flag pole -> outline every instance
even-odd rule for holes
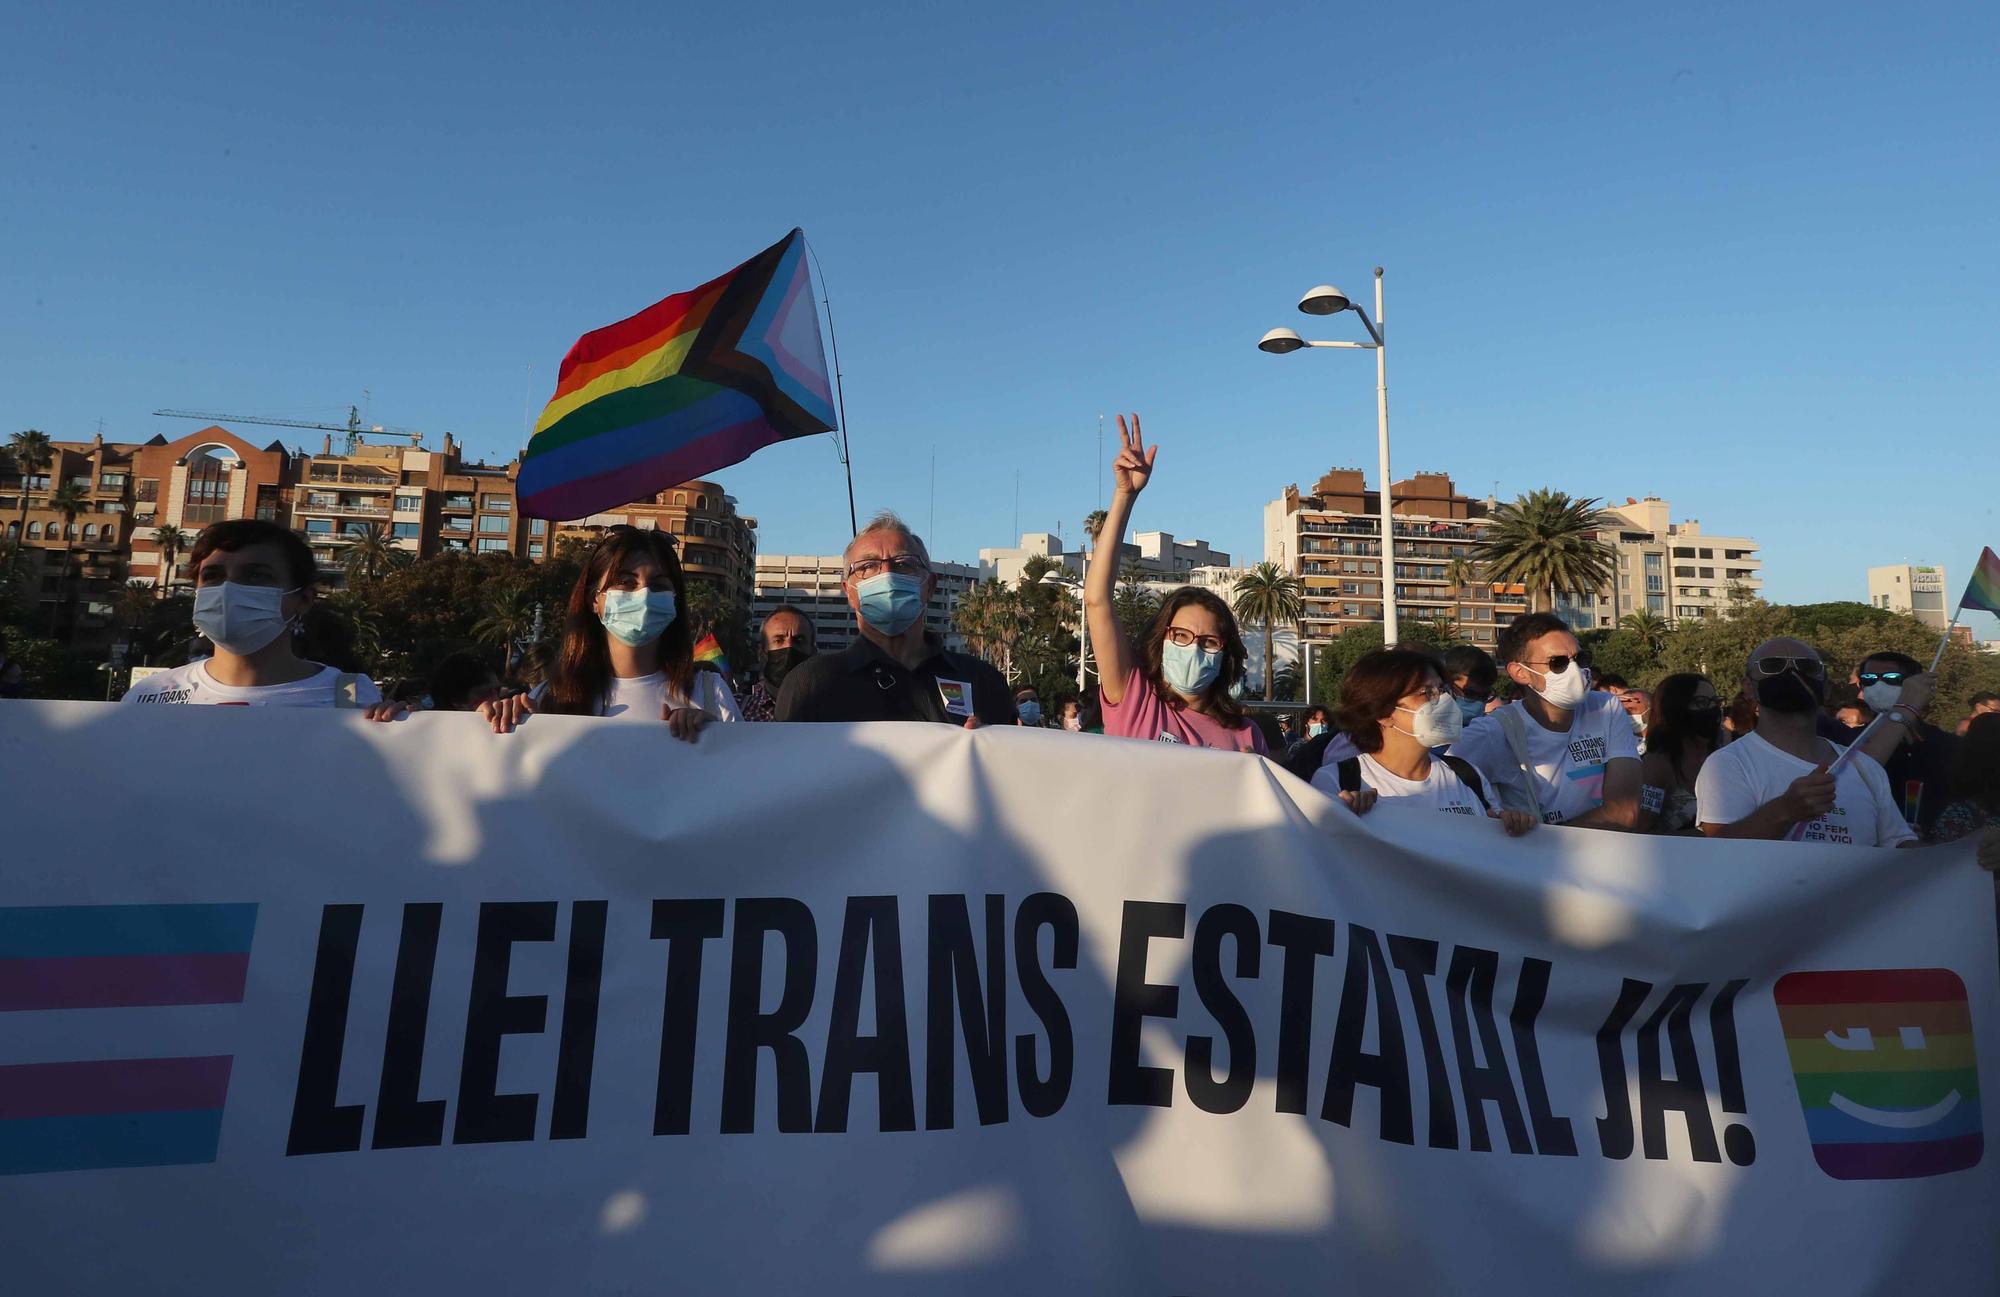
[[[806,247],[819,273],[822,295],[822,306],[826,312],[828,334],[832,355],[836,388],[836,404],[840,427],[839,445],[841,462],[844,467],[852,533],[858,536],[859,532],[852,473],[851,453],[844,407],[844,391],[833,316],[823,265],[810,241],[806,240]]]
[[[1952,630],[1956,627],[1963,610],[1963,598],[1955,609],[1951,620],[1947,627],[1928,669],[1931,673],[1936,671],[1945,649],[1949,642]]]

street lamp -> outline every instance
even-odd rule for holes
[[[1376,351],[1378,420],[1378,437],[1383,625],[1385,646],[1393,646],[1399,638],[1395,597],[1393,547],[1393,519],[1391,495],[1385,357],[1386,348],[1383,333],[1383,267],[1374,269],[1375,309],[1373,321],[1365,310],[1332,285],[1317,285],[1301,297],[1298,309],[1307,315],[1328,316],[1351,310],[1359,316],[1372,341],[1325,341],[1304,339],[1291,329],[1275,328],[1266,333],[1258,344],[1260,351],[1281,355],[1308,348],[1370,349]]]
[[[1038,584],[1056,586],[1068,589],[1079,599],[1079,664],[1077,686],[1080,697],[1086,690],[1086,666],[1088,658],[1088,638],[1087,609],[1084,605],[1081,579],[1065,571],[1060,574],[1053,572],[1044,573],[1039,579]]]

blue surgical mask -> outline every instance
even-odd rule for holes
[[[903,634],[922,617],[924,612],[923,583],[921,578],[891,571],[878,574],[859,583],[855,588],[861,619],[884,636],[894,637]]]
[[[1042,718],[1041,704],[1037,701],[1030,700],[1019,703],[1017,708],[1019,716],[1024,725],[1031,726],[1037,726],[1041,724]]]
[[[1463,697],[1459,697],[1454,699],[1461,717],[1462,724],[1469,724],[1484,714],[1486,705],[1484,700]]]
[[[608,632],[626,645],[636,647],[656,639],[676,620],[676,597],[673,591],[609,591],[605,592],[600,619]]]
[[[1324,722],[1310,722],[1306,728],[1306,733],[1309,738],[1316,738],[1325,733],[1328,727]]]
[[[1198,697],[1215,681],[1222,669],[1223,651],[1208,652],[1193,644],[1183,646],[1167,642],[1162,645],[1161,674],[1169,687],[1187,698]]]

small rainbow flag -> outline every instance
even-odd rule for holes
[[[1962,608],[1973,608],[2000,615],[2000,558],[1991,547],[1985,547],[1960,603]]]
[[[710,664],[725,675],[729,673],[729,666],[725,654],[714,633],[710,631],[693,648],[693,660],[698,663]]]
[[[804,233],[795,227],[784,239],[733,270],[693,290],[669,297],[624,320],[584,334],[562,361],[555,394],[539,418],[517,482],[524,514],[553,521],[581,518],[736,463],[774,442],[831,431],[835,423],[833,401],[805,257]]]

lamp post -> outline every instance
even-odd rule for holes
[[[1084,606],[1082,596],[1083,580],[1065,573],[1061,575],[1050,571],[1039,578],[1039,584],[1057,586],[1070,590],[1079,600],[1079,662],[1077,688],[1080,696],[1085,692],[1086,666],[1088,658],[1088,633],[1087,610]]]
[[[1379,475],[1383,625],[1385,646],[1393,646],[1398,640],[1398,623],[1395,599],[1392,514],[1383,315],[1383,267],[1374,270],[1375,310],[1373,321],[1362,307],[1352,302],[1339,288],[1323,284],[1308,291],[1299,302],[1300,312],[1324,317],[1352,309],[1359,316],[1373,341],[1321,341],[1304,339],[1291,329],[1279,328],[1268,331],[1258,343],[1259,349],[1278,356],[1307,348],[1373,349],[1376,353],[1378,422],[1378,469]]]

